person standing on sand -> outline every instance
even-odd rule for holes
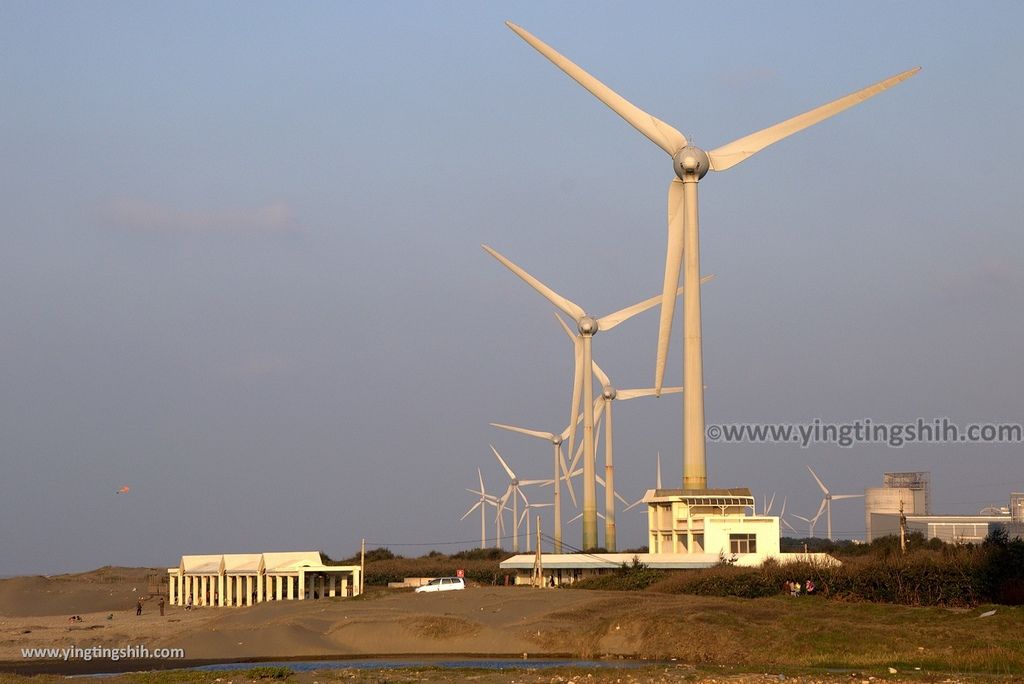
[[[158,602],[161,617],[162,616],[164,616],[165,612],[165,602],[163,597],[161,596]]]
[[[137,602],[136,614],[137,616],[141,616],[142,615],[143,607],[143,599],[140,597]]]

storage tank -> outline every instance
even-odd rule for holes
[[[905,472],[903,473],[884,473],[883,487],[865,488],[865,513],[866,541],[870,542],[877,536],[898,533],[898,517],[887,519],[895,521],[895,529],[890,529],[892,525],[886,525],[884,529],[873,530],[872,514],[885,514],[898,516],[902,502],[904,515],[926,515],[930,513],[929,495],[930,491],[930,472]]]

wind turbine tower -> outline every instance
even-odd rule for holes
[[[561,54],[519,26],[506,21],[510,29],[670,156],[675,174],[668,191],[668,236],[656,360],[655,387],[661,392],[674,312],[674,302],[681,269],[683,275],[684,385],[683,418],[683,489],[700,490],[707,488],[700,290],[698,210],[698,182],[710,171],[725,171],[768,146],[874,96],[916,74],[920,67],[911,69],[834,101],[709,151],[696,147],[677,129],[633,105]],[[581,327],[581,334],[594,333]]]

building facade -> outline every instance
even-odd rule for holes
[[[319,551],[305,552],[274,552],[251,554],[191,555],[182,556],[178,567],[168,569],[168,600],[171,605],[190,606],[248,606],[266,601],[297,600],[355,596],[362,592],[362,578],[360,566],[347,566],[328,564]]]

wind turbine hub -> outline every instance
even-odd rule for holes
[[[593,336],[598,330],[598,326],[597,321],[585,315],[578,323],[578,328],[581,335]]]
[[[686,146],[679,150],[673,157],[673,164],[675,172],[682,181],[698,181],[705,176],[710,167],[710,161],[706,152],[696,146]]]
[[[554,435],[551,440],[553,445],[558,446],[563,442],[562,437],[559,435]]]
[[[610,386],[605,386],[603,389],[603,397],[607,400],[613,400],[617,397],[617,392],[615,388]]]

